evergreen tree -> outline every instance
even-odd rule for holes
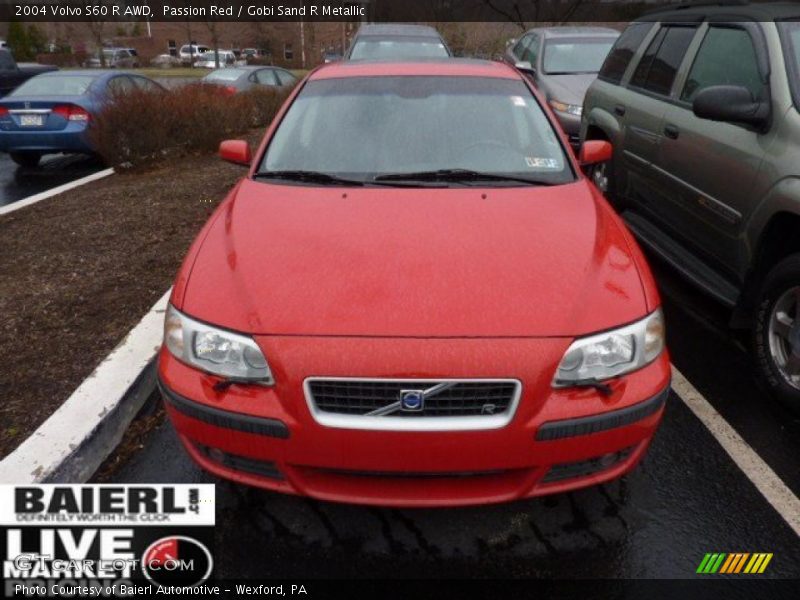
[[[34,60],[38,54],[46,52],[48,44],[45,36],[41,29],[34,24],[31,24],[27,30],[27,41],[29,50]]]
[[[7,44],[11,49],[17,61],[32,60],[27,33],[23,23],[15,21],[10,21],[8,29],[8,35]]]

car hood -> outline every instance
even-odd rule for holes
[[[539,84],[549,99],[553,99],[564,103],[582,106],[587,91],[592,82],[597,78],[596,74],[573,74],[569,75],[548,75],[541,80]]]
[[[197,254],[178,306],[190,316],[231,329],[254,334],[441,337],[570,336],[611,328],[643,317],[647,309],[640,275],[618,217],[585,181],[554,187],[412,189],[312,187],[268,184],[245,179],[216,213]]]

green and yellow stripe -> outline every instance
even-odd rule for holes
[[[718,573],[723,574],[760,574],[764,572],[767,566],[773,557],[773,553],[706,553],[695,573],[702,574],[714,574]]]

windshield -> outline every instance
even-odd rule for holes
[[[455,169],[505,175],[551,183],[564,183],[574,179],[558,137],[524,82],[497,78],[416,76],[412,77],[362,77],[311,81],[303,88],[277,129],[261,165],[260,171],[312,171],[349,179],[369,182],[380,176]]]
[[[431,58],[446,58],[450,56],[443,43],[439,40],[434,38],[406,37],[401,36],[387,37],[361,37],[357,39],[352,51],[350,58],[354,60],[365,59],[383,60],[388,59]]]
[[[77,96],[85,94],[95,79],[93,76],[78,76],[49,75],[45,76],[37,76],[30,79],[21,85],[7,96],[15,96]]]
[[[564,40],[560,39],[548,40],[545,44],[543,59],[543,69],[545,73],[553,74],[598,73],[616,39],[604,39],[582,39]]]
[[[203,78],[207,81],[234,81],[247,72],[243,69],[237,69],[227,68],[214,71]]]

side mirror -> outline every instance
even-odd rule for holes
[[[252,159],[251,151],[248,143],[243,140],[227,140],[220,143],[219,154],[221,159],[232,163],[246,166],[250,166]]]
[[[515,68],[520,71],[531,74],[535,74],[535,69],[529,61],[519,61],[515,63]]]
[[[613,154],[613,147],[610,142],[603,140],[588,140],[583,142],[580,150],[579,163],[584,166],[610,161]]]
[[[766,124],[769,116],[769,103],[765,101],[758,102],[754,100],[750,91],[742,86],[720,85],[705,88],[698,92],[693,102],[693,112],[697,117],[709,120],[727,122],[747,124],[760,127]]]

